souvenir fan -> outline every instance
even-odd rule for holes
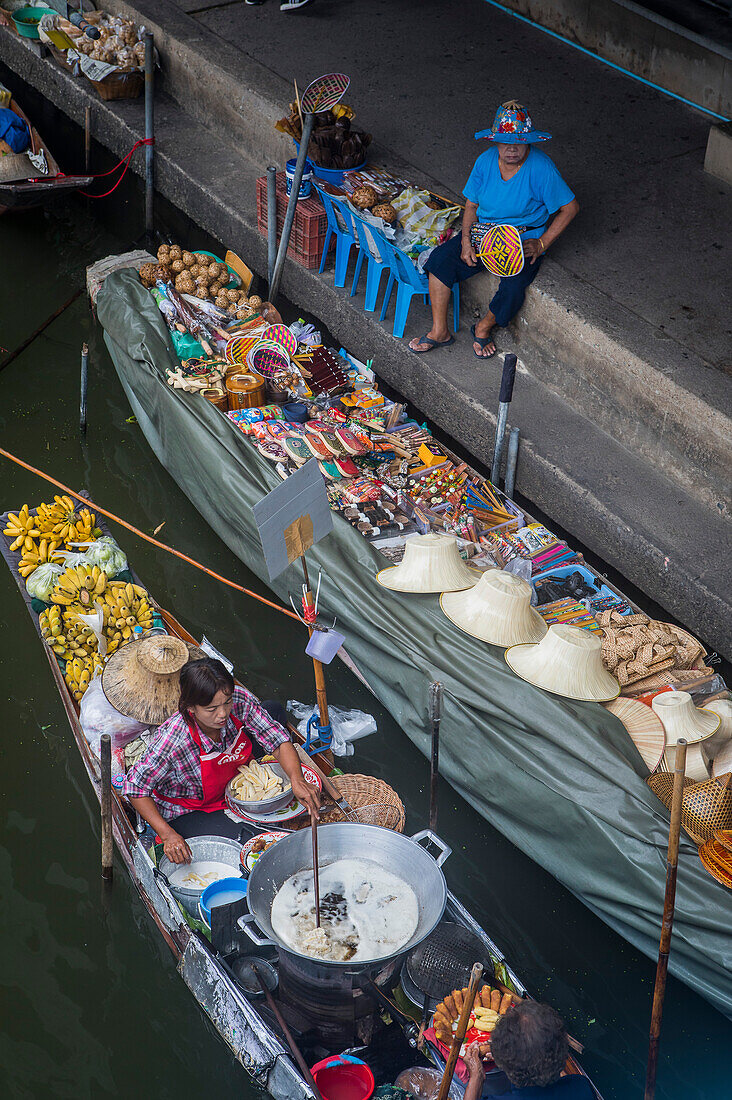
[[[269,327],[263,332],[261,337],[262,341],[267,341],[282,346],[291,357],[295,355],[298,347],[298,343],[297,339],[288,326],[284,324],[277,324]]]
[[[247,356],[247,364],[253,372],[267,379],[271,379],[293,372],[289,354],[282,345],[267,341],[259,340],[257,344],[250,350]]]
[[[524,266],[524,256],[520,234],[514,226],[505,224],[492,226],[486,230],[474,225],[471,231],[471,241],[479,258],[488,270],[499,277],[509,277],[519,274]]]
[[[242,336],[229,340],[225,346],[223,352],[223,357],[227,363],[239,365],[246,363],[248,354],[260,341],[260,336]]]
[[[340,100],[350,85],[350,79],[347,75],[339,73],[330,73],[315,79],[306,89],[302,96],[300,105],[303,114],[310,113],[314,114],[326,111],[333,108]]]

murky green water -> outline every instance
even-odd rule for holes
[[[0,568],[0,700],[3,710],[0,780],[0,902],[3,928],[0,1080],[4,1097],[75,1099],[142,1096],[168,1100],[260,1096],[218,1038],[176,973],[171,957],[119,863],[112,892],[104,899],[100,884],[98,812],[37,637],[10,577]],[[584,1062],[607,1100],[642,1096],[654,966],[596,919],[564,889],[506,841],[443,784],[438,829],[455,851],[446,868],[448,882],[486,927],[533,993],[558,1007],[587,1048]],[[227,576],[263,592],[260,584],[214,535],[155,459],[135,422],[83,297],[0,376],[0,438],[2,446],[95,498],[147,532],[165,521],[161,538]],[[236,662],[238,673],[261,695],[310,699],[313,690],[300,628],[120,530],[116,532],[151,591],[198,636],[203,632]],[[83,281],[85,263],[130,246],[90,223],[80,203],[73,202],[51,218],[38,213],[0,219],[3,283],[0,304],[0,345],[13,349]],[[658,1093],[665,1100],[711,1100],[729,1095],[731,1025],[673,977],[668,985]],[[344,668],[335,663],[329,670],[330,698],[338,704],[370,710],[378,718],[379,733],[361,742],[350,768],[381,776],[397,785],[406,805],[411,832],[425,826],[428,764],[384,711]],[[33,476],[0,459],[1,508],[37,503],[53,492]],[[83,339],[90,343],[89,429],[84,441],[78,433],[79,352]]]

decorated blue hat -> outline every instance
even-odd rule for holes
[[[497,143],[514,144],[526,144],[550,139],[552,135],[548,133],[539,131],[533,129],[531,117],[526,109],[515,100],[511,100],[501,106],[497,109],[492,128],[474,133],[475,139],[486,139]]]

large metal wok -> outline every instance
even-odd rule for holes
[[[272,903],[282,884],[294,874],[312,866],[311,834],[309,828],[284,837],[260,856],[250,874],[247,897],[250,913],[239,920],[240,928],[259,946],[276,946],[280,952],[293,955],[319,969],[326,968],[336,973],[360,973],[378,967],[411,951],[432,932],[442,918],[447,898],[446,884],[440,867],[452,851],[434,833],[426,830],[411,837],[377,826],[352,823],[333,823],[318,828],[319,865],[323,867],[343,858],[363,858],[376,863],[404,880],[415,892],[419,906],[419,921],[413,937],[392,955],[373,960],[338,962],[314,958],[297,951],[278,938],[271,924]],[[440,850],[435,859],[421,843],[424,839]]]

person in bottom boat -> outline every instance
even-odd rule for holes
[[[452,286],[485,270],[478,259],[476,243],[485,232],[498,225],[513,225],[520,235],[524,259],[523,267],[515,274],[501,277],[487,314],[471,327],[474,356],[488,359],[497,353],[492,334],[493,327],[506,327],[522,305],[527,287],[538,273],[543,256],[578,213],[579,203],[550,158],[534,147],[536,143],[550,139],[551,135],[534,129],[528,112],[520,103],[509,101],[498,108],[492,128],[474,135],[491,141],[491,147],[477,158],[463,192],[466,202],[461,231],[433,250],[424,266],[428,275],[433,327],[423,336],[412,340],[408,346],[419,355],[454,343],[447,321]]]
[[[249,691],[235,685],[233,677],[218,659],[204,658],[190,661],[180,669],[180,698],[177,711],[158,727],[156,736],[145,754],[127,773],[123,791],[139,814],[160,835],[166,856],[174,863],[190,862],[191,853],[183,834],[196,835],[185,827],[200,811],[224,818],[225,790],[228,783],[254,756],[254,741],[267,753],[271,753],[286,773],[291,783],[294,797],[317,814],[319,807],[319,794],[304,778],[299,758],[285,728]],[[269,703],[270,710],[286,722],[284,708]],[[226,819],[218,823],[231,833],[232,823]],[[220,831],[211,818],[211,832],[218,835]]]
[[[563,1020],[552,1007],[525,999],[509,1010],[498,1022],[491,1036],[491,1055],[497,1067],[504,1072],[511,1085],[510,1091],[501,1095],[542,1100],[594,1100],[595,1093],[588,1080],[579,1074],[565,1074],[565,1068],[569,1052],[568,1039]],[[483,1092],[485,1075],[478,1049],[474,1045],[467,1048],[464,1059],[471,1075],[463,1100],[490,1100],[491,1095]]]

